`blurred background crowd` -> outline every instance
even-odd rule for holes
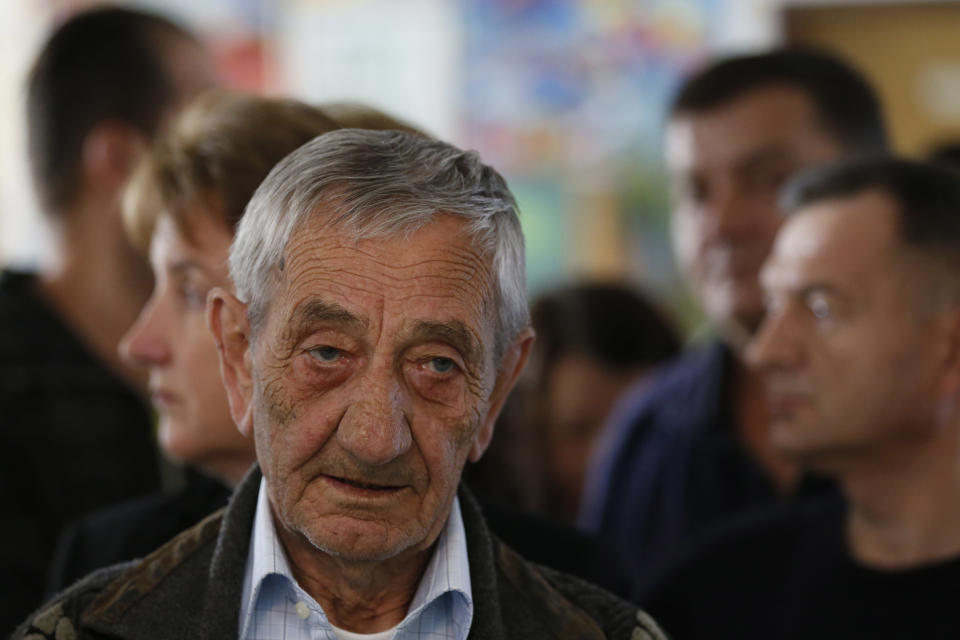
[[[702,318],[681,284],[669,250],[668,195],[661,155],[663,128],[668,104],[682,77],[710,57],[788,43],[821,45],[844,56],[867,74],[883,98],[897,150],[918,154],[959,132],[957,7],[951,2],[913,3],[784,2],[776,0],[646,0],[637,2],[453,0],[216,0],[209,2],[161,0],[126,4],[157,9],[195,30],[210,46],[226,85],[316,101],[357,100],[386,110],[458,146],[476,149],[507,177],[520,202],[528,239],[529,284],[533,293],[583,277],[623,278],[646,287],[668,307],[684,332],[694,329]],[[42,225],[37,219],[26,166],[22,122],[23,76],[44,36],[55,22],[90,1],[6,0],[2,24],[4,51],[0,66],[0,260],[29,265],[50,256]]]
[[[18,509],[41,502],[5,479],[0,495],[10,505],[3,562],[25,576],[0,627],[3,634],[48,595],[99,565],[137,555],[221,505],[254,459],[250,444],[234,434],[218,387],[209,406],[191,409],[204,427],[226,425],[215,445],[179,436],[172,389],[148,387],[161,418],[147,407],[145,371],[175,370],[197,390],[214,378],[212,350],[198,310],[209,287],[225,283],[224,258],[242,207],[272,163],[315,134],[343,126],[407,129],[476,150],[505,176],[517,197],[527,244],[527,279],[537,340],[526,371],[503,412],[491,450],[466,475],[499,535],[535,559],[577,573],[642,603],[665,558],[721,519],[782,497],[835,497],[837,473],[821,477],[779,459],[768,447],[760,384],[747,364],[747,350],[764,314],[756,276],[778,227],[760,213],[746,222],[759,247],[740,269],[751,282],[725,298],[697,246],[693,209],[710,209],[709,182],[726,171],[723,152],[697,170],[703,140],[752,120],[730,109],[748,96],[789,122],[796,95],[761,94],[769,77],[810,95],[818,124],[784,156],[770,155],[715,179],[737,197],[763,191],[770,207],[789,175],[816,162],[891,149],[901,154],[956,165],[960,132],[960,3],[782,1],[772,0],[241,0],[126,2],[116,6],[160,13],[187,31],[164,31],[173,43],[165,55],[189,114],[140,166],[141,142],[106,126],[98,142],[77,145],[94,184],[84,206],[103,209],[126,187],[122,223],[61,215],[76,204],[77,184],[56,184],[57,157],[47,139],[28,139],[27,118],[43,122],[70,93],[43,95],[37,54],[55,28],[98,3],[7,0],[0,30],[0,258],[6,271],[7,305],[34,286],[22,273],[38,271],[44,298],[81,340],[49,348],[87,350],[105,366],[109,380],[90,376],[91,390],[117,385],[96,408],[106,423],[144,425],[139,433],[121,430],[88,443],[65,432],[38,444],[25,426],[34,418],[10,399],[0,424],[13,437],[3,453],[6,478],[42,478],[69,510],[51,503],[40,525]],[[684,83],[696,72],[728,56],[765,52],[784,46],[814,48],[851,65],[862,78],[832,58],[781,59],[725,69],[693,86]],[[1,354],[0,393],[32,389],[29,376],[47,376],[33,403],[58,392],[60,371],[32,369]],[[189,100],[213,86],[323,106],[321,114],[279,101],[259,106],[228,96]],[[83,474],[97,476],[98,464],[126,474],[112,493],[84,494]],[[67,426],[88,409],[70,380],[71,402],[47,414]],[[283,142],[245,139],[253,121],[287,128]],[[178,280],[176,257],[202,264],[203,278]],[[155,524],[164,535],[115,527],[131,518]],[[139,504],[88,518],[113,502],[153,495]],[[78,221],[97,232],[67,252]],[[686,434],[680,443],[650,436],[666,426]],[[57,476],[73,464],[78,475],[67,493]],[[86,291],[83,278],[106,272],[112,277]],[[123,258],[94,260],[116,241]],[[698,130],[702,114],[730,119]],[[229,140],[242,140],[256,151],[230,148]],[[202,208],[221,221],[207,229]],[[749,134],[724,143],[733,151]],[[50,319],[37,311],[36,332]],[[109,473],[90,482],[113,483]]]

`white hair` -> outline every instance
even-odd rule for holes
[[[240,222],[230,251],[229,268],[239,298],[248,304],[248,313],[254,334],[264,316],[282,270],[286,249],[293,233],[311,219],[323,216],[325,223],[350,231],[356,239],[402,236],[415,232],[443,213],[465,218],[467,234],[491,260],[495,280],[493,289],[496,318],[495,359],[529,322],[525,282],[524,243],[515,200],[501,175],[480,161],[477,152],[466,152],[442,142],[403,132],[344,129],[322,134],[289,155],[272,170],[251,199]]]

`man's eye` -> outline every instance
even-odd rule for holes
[[[832,316],[830,303],[824,296],[814,295],[808,298],[807,305],[814,317],[821,320],[830,318]]]
[[[312,357],[320,362],[329,364],[337,362],[342,355],[342,352],[337,348],[329,346],[323,346],[310,349],[308,352]]]
[[[704,180],[688,180],[674,184],[673,190],[675,199],[681,202],[686,202],[699,205],[707,201],[709,197],[709,187]]]
[[[429,360],[427,364],[430,369],[436,373],[445,374],[451,372],[456,368],[456,364],[452,359],[444,357],[434,357]]]
[[[181,285],[178,289],[178,293],[180,297],[189,308],[205,308],[208,289],[186,285]]]
[[[789,177],[791,173],[781,170],[765,170],[756,172],[749,177],[749,182],[752,187],[757,188],[766,188],[776,190],[780,188],[786,181]]]

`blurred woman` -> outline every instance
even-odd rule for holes
[[[654,303],[638,291],[626,285],[609,283],[581,283],[548,293],[534,302],[531,314],[537,337],[529,369],[530,384],[536,391],[532,405],[534,426],[544,466],[546,510],[567,520],[574,519],[578,509],[587,466],[596,440],[617,400],[627,389],[640,381],[657,365],[675,356],[682,346],[679,335]]]
[[[124,360],[148,370],[150,395],[158,416],[158,440],[165,454],[187,466],[187,487],[176,493],[153,496],[97,514],[72,528],[61,542],[50,587],[53,592],[100,566],[144,555],[225,503],[229,493],[255,461],[254,443],[240,434],[231,417],[220,378],[215,343],[205,324],[206,295],[213,286],[230,286],[227,258],[234,231],[251,196],[273,166],[292,151],[318,135],[342,127],[321,109],[294,101],[262,98],[227,92],[216,92],[204,95],[187,107],[167,134],[157,141],[138,167],[127,188],[124,200],[125,224],[134,244],[149,257],[155,280],[153,293],[119,347]]]
[[[540,297],[532,305],[531,318],[537,336],[528,366],[518,386],[509,399],[497,426],[497,435],[483,460],[471,470],[471,480],[482,494],[516,506],[536,510],[569,522],[576,517],[588,462],[596,440],[617,399],[631,386],[639,383],[654,366],[674,356],[680,350],[680,337],[657,306],[640,292],[624,284],[589,282],[562,287]]]

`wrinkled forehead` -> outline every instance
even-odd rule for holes
[[[463,219],[442,213],[419,228],[383,233],[331,222],[321,217],[308,220],[293,232],[284,252],[275,302],[282,305],[288,318],[305,304],[309,305],[318,300],[333,302],[364,322],[378,322],[381,313],[421,319],[457,319],[480,333],[492,332],[494,301],[493,273],[490,254],[472,238]]]

